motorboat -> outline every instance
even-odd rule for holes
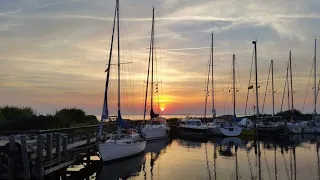
[[[238,136],[241,134],[242,130],[242,128],[232,124],[230,121],[223,119],[215,119],[213,122],[208,124],[208,130],[210,135],[226,136],[229,137],[234,136]]]
[[[145,138],[147,141],[161,139],[166,138],[169,136],[170,128],[169,128],[165,119],[161,117],[154,117],[142,128],[142,132],[145,134]]]
[[[185,118],[180,121],[178,127],[178,131],[179,135],[186,136],[194,137],[203,136],[207,136],[208,134],[208,128],[205,124],[204,125],[200,119],[190,118]]]
[[[302,128],[302,132],[304,133],[313,134],[320,134],[320,126],[319,126],[313,121],[302,121],[300,124]]]
[[[293,134],[300,134],[302,131],[302,126],[298,123],[287,123],[287,125],[288,133]]]

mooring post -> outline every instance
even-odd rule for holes
[[[53,149],[52,144],[52,134],[50,133],[51,134],[47,134],[46,149],[46,154],[49,160],[51,161],[52,159],[52,147]]]
[[[63,153],[66,161],[68,158],[67,148],[68,142],[68,137],[67,136],[63,136]]]
[[[3,164],[3,155],[4,154],[0,153],[0,164]]]
[[[55,145],[56,149],[56,153],[58,158],[61,158],[61,135],[62,134],[58,133],[56,135],[56,141],[55,139],[56,143]]]
[[[20,141],[21,139],[21,151],[22,161],[24,172],[24,179],[30,179],[30,173],[29,162],[27,148],[27,140],[26,135],[22,135]]]
[[[37,172],[39,180],[40,179],[44,179],[44,160],[43,156],[44,142],[44,137],[42,135],[38,135],[37,140],[37,162],[38,172]]]
[[[71,137],[71,143],[74,143],[74,139],[75,141],[74,136],[74,132],[72,132]]]
[[[286,139],[288,134],[287,120],[285,118],[284,127],[284,133]]]
[[[91,164],[90,163],[90,149],[88,149],[87,154],[86,161],[87,159],[87,165]],[[89,148],[91,139],[90,133],[87,133],[87,145]]]
[[[14,156],[15,148],[16,148],[15,145],[15,137],[16,136],[13,135],[9,136],[9,148],[8,169],[8,179],[16,179],[14,178],[15,164]]]

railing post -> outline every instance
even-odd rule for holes
[[[37,172],[39,180],[40,179],[44,179],[44,160],[43,156],[44,142],[44,137],[42,135],[38,135],[37,140],[37,158],[38,172]]]
[[[30,171],[28,155],[27,148],[27,140],[26,135],[22,135],[24,136],[21,136],[21,153],[22,161],[24,172],[24,179],[30,179]]]
[[[63,136],[63,153],[65,157],[65,160],[69,159],[68,158],[67,148],[68,142],[68,137],[67,136]]]
[[[16,136],[12,135],[10,136],[9,137],[9,148],[8,169],[8,179],[14,179],[15,163],[14,157],[15,147],[16,149],[15,144],[15,137]]]
[[[56,145],[55,143],[57,157],[60,158],[61,158],[61,135],[62,134],[58,133],[56,135]]]
[[[87,159],[87,165],[91,164],[90,163],[90,149],[88,149],[87,154],[86,161]],[[91,139],[90,133],[87,133],[87,145],[89,148]]]
[[[46,155],[51,162],[52,158],[52,134],[50,133],[51,134],[47,134],[46,149]]]

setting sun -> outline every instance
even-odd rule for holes
[[[161,112],[162,111],[166,110],[164,108],[160,108]]]

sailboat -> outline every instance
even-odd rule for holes
[[[238,126],[233,125],[231,121],[230,120],[218,119],[214,119],[212,124],[208,124],[208,130],[211,135],[227,136],[228,137],[234,136],[238,136],[241,134],[242,130],[242,128]],[[235,90],[236,92],[235,85],[235,55],[233,55],[233,102],[234,118],[236,118],[235,107],[236,100],[235,95]],[[213,67],[213,59],[212,57],[211,66]],[[213,75],[212,78],[213,80]],[[211,53],[213,53],[212,51]],[[213,70],[213,68],[211,69]]]
[[[117,83],[118,81],[117,87],[118,92],[117,99],[118,103],[117,124],[117,128],[116,132],[108,139],[104,141],[101,140],[98,146],[100,155],[103,161],[109,161],[118,159],[134,155],[144,151],[146,144],[146,142],[140,130],[136,129],[127,122],[121,118],[120,85],[120,49],[119,18],[119,0],[116,0],[116,4],[114,18],[113,29],[111,41],[111,46],[110,50],[108,67],[106,71],[107,73],[104,100],[101,122],[98,133],[99,141],[102,134],[103,121],[109,118],[108,109],[108,91],[110,72],[110,67],[111,63],[113,42],[116,22],[117,17],[117,29],[118,47],[117,51],[118,59],[117,66],[118,76]]]
[[[145,137],[147,141],[152,140],[167,138],[169,134],[170,129],[167,124],[165,118],[159,117],[159,115],[154,112],[153,104],[154,88],[154,11],[155,9],[153,7],[152,26],[151,32],[150,51],[149,56],[148,71],[146,87],[146,92],[144,108],[144,120],[145,122],[146,111],[146,107],[148,96],[149,75],[150,69],[150,64],[151,66],[151,101],[150,99],[151,104],[151,108],[150,113],[151,119],[142,129],[142,131],[145,135]],[[158,91],[158,86],[156,83],[156,88]]]
[[[317,45],[317,41],[315,38],[314,45],[314,57],[313,61],[314,75],[314,88],[313,86],[314,94],[314,112],[313,116],[312,121],[305,121],[301,122],[302,128],[302,132],[305,133],[320,134],[320,127],[318,123],[316,123],[318,118],[317,117],[317,100],[319,87],[319,85],[317,89],[316,74],[316,55]]]
[[[292,115],[291,120],[293,122],[287,123],[287,128],[289,133],[294,134],[300,134],[302,132],[302,128],[299,123],[294,122],[293,116],[294,118],[293,111],[294,113],[293,99],[293,95],[292,78],[292,69],[291,54],[291,50],[289,53],[289,57],[290,73],[290,77],[291,83],[290,81],[291,87],[291,113],[292,111],[291,115],[291,117]]]

